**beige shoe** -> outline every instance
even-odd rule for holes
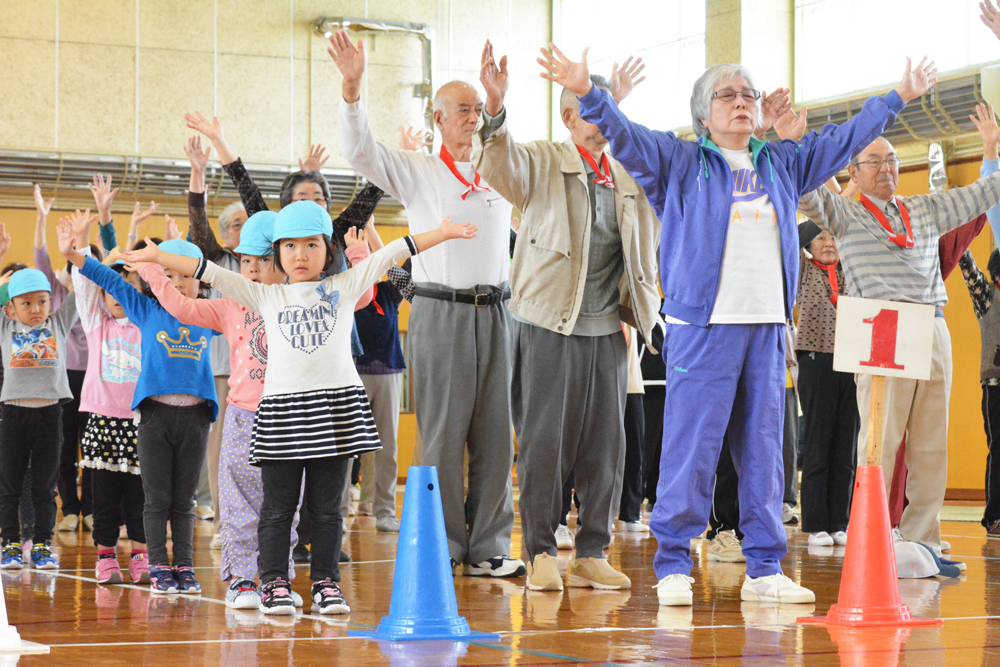
[[[194,512],[196,518],[204,520],[214,520],[215,514],[212,506],[200,505],[195,505]]]
[[[61,532],[72,532],[77,530],[79,526],[79,519],[78,515],[66,515],[60,522],[57,527],[57,530]]]
[[[373,502],[368,502],[362,501],[358,503],[357,514],[361,516],[371,516],[373,512]]]
[[[711,561],[724,562],[745,562],[745,557],[742,552],[742,547],[739,538],[735,535],[734,531],[729,530],[718,532],[714,538],[709,542],[708,551],[708,558]]]
[[[563,591],[563,583],[559,572],[556,558],[545,553],[535,555],[534,560],[526,564],[526,586],[529,590],[540,591]]]
[[[630,589],[631,581],[627,576],[616,570],[604,558],[576,558],[570,562],[568,573],[567,584],[571,587],[588,587],[606,590],[619,590]]]
[[[93,530],[93,515],[85,515],[82,520],[83,527],[85,531],[92,532]]]

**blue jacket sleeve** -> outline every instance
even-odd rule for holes
[[[1000,205],[997,205],[987,211],[986,214],[993,234],[994,240],[997,244],[1000,244]],[[1000,170],[1000,160],[988,160],[984,158],[981,168],[981,178],[984,178]]]
[[[87,278],[99,286],[114,297],[122,307],[129,319],[139,327],[147,320],[150,306],[150,299],[137,290],[116,272],[103,264],[88,256],[80,272]]]
[[[603,135],[609,142],[612,154],[643,188],[652,206],[658,211],[662,210],[666,192],[667,175],[666,171],[674,151],[681,142],[673,133],[652,130],[629,120],[616,104],[608,91],[593,86],[590,92],[580,99],[580,114],[583,119],[597,125]]]
[[[860,113],[840,125],[827,124],[820,133],[810,132],[797,145],[795,155],[795,171],[801,193],[810,192],[821,186],[847,164],[855,150],[868,145],[894,124],[896,116],[906,106],[895,90],[881,97],[873,96],[866,101]]]
[[[117,242],[115,230],[113,225],[113,221],[109,221],[108,225],[99,225],[100,232],[100,236],[105,252],[109,252],[117,246]]]

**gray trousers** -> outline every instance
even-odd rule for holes
[[[564,336],[530,324],[514,321],[512,341],[513,352],[512,407],[519,448],[517,466],[520,494],[519,504],[525,554],[529,560],[539,553],[557,555],[555,533],[560,521],[563,485],[575,466],[575,488],[580,501],[579,519],[580,529],[576,537],[576,558],[602,558],[610,543],[612,526],[622,488],[625,451],[624,415],[627,385],[627,346],[622,332],[598,337]]]
[[[381,450],[361,455],[361,502],[373,502],[373,516],[379,518],[396,516],[395,507],[398,471],[397,464],[397,440],[402,380],[402,373],[381,375],[360,375],[369,399],[376,426],[382,446]]]
[[[511,423],[509,333],[510,315],[505,305],[480,307],[417,296],[414,300],[409,319],[410,366],[413,378],[417,422],[423,442],[422,464],[437,468],[450,555],[455,562],[475,564],[500,555],[509,555],[514,518],[511,471],[514,451]],[[468,493],[464,491],[463,462],[466,446],[469,458]],[[427,287],[442,287],[428,282]]]
[[[783,434],[783,460],[785,488],[783,498],[783,502],[795,507],[798,503],[798,479],[797,456],[798,430],[798,398],[794,387],[788,387],[785,391],[785,410]]]

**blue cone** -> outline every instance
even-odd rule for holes
[[[410,467],[408,471],[394,573],[393,588],[389,615],[384,617],[374,631],[349,631],[350,635],[393,641],[414,640],[450,640],[470,638],[480,641],[500,641],[500,635],[472,631],[464,617],[459,616],[450,561],[437,473],[435,467]]]

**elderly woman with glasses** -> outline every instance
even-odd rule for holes
[[[783,575],[780,562],[787,550],[781,514],[783,489],[782,440],[785,385],[785,323],[791,315],[798,281],[798,238],[795,214],[800,195],[818,187],[848,163],[853,151],[883,133],[908,101],[917,98],[934,83],[936,67],[923,61],[914,69],[908,64],[900,85],[883,97],[870,97],[861,112],[840,126],[831,125],[798,141],[766,142],[754,135],[766,128],[763,107],[784,108],[781,96],[762,99],[747,68],[737,64],[711,67],[696,81],[691,98],[692,126],[699,140],[692,142],[630,122],[607,93],[591,85],[585,51],[580,62],[571,61],[552,44],[537,61],[547,70],[541,74],[579,96],[581,117],[595,124],[610,143],[613,154],[640,183],[661,220],[660,277],[668,326],[663,349],[667,371],[664,431],[657,498],[650,525],[659,545],[654,561],[660,605],[687,606],[692,604],[690,540],[703,533],[710,513],[715,472],[724,434],[728,431],[733,460],[739,475],[739,497],[747,572],[741,592],[742,600],[810,604],[816,596]]]

